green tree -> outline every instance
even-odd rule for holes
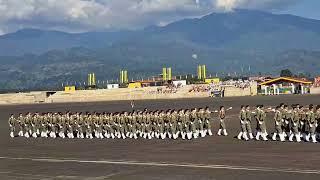
[[[293,76],[292,72],[288,69],[283,69],[282,71],[281,69],[280,76],[283,77],[292,77]]]

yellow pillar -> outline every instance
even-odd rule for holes
[[[92,80],[92,74],[90,72],[88,75],[88,86],[89,86],[93,85],[91,84]]]
[[[202,79],[202,69],[201,65],[198,65],[198,79]]]
[[[202,65],[202,79],[206,79],[206,65]]]
[[[126,69],[124,72],[124,83],[128,83],[128,73]]]
[[[94,73],[92,73],[92,85],[95,86],[96,84],[96,78]]]
[[[167,79],[167,68],[163,68],[162,71],[162,76],[164,81],[168,80]]]
[[[120,83],[123,83],[123,70],[121,70],[120,73],[120,77],[119,80],[120,78]]]
[[[170,66],[168,69],[167,67],[167,78],[168,76],[167,80],[172,80],[172,70]]]

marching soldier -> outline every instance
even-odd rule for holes
[[[260,139],[260,135],[264,141],[265,141],[269,140],[267,138],[266,123],[265,125],[266,116],[266,113],[264,109],[264,107],[265,106],[261,105],[258,107],[257,120],[257,124],[259,131],[257,132],[256,139],[257,140],[259,141]]]
[[[206,135],[208,132],[209,136],[211,136],[213,135],[211,128],[211,113],[212,113],[209,109],[209,107],[206,107],[204,113],[204,123],[203,121],[204,125],[204,130]]]
[[[222,135],[222,132],[224,136],[227,136],[228,134],[226,128],[225,120],[226,114],[225,107],[223,106],[221,106],[219,112],[220,126],[217,134],[220,136]]]
[[[282,131],[282,117],[283,119],[282,111],[281,111],[279,106],[277,106],[275,110],[274,120],[275,124],[275,131],[272,137],[272,140],[276,141],[277,136],[277,134],[282,142],[286,140],[285,139]]]
[[[135,110],[132,114],[132,118],[130,123],[131,127],[131,132],[133,136],[134,139],[137,139],[138,138],[137,133],[137,115]]]
[[[186,109],[184,115],[184,119],[185,123],[184,121],[185,131],[186,135],[189,140],[192,139],[192,129],[190,129],[191,125],[191,113],[189,109]]]
[[[13,138],[15,137],[14,133],[15,133],[16,120],[13,114],[11,114],[9,119],[8,122],[10,130],[10,137]]]
[[[172,114],[171,112],[170,125],[170,131],[172,135],[173,139],[177,139],[178,137],[177,131],[176,130],[178,115],[176,110],[173,110]]]
[[[291,119],[292,123],[292,128],[293,134],[290,135],[289,140],[290,141],[292,142],[293,140],[294,135],[295,137],[297,142],[301,142],[301,140],[299,132],[299,126],[300,122],[298,121],[300,121],[299,106],[297,105],[293,105],[293,110]]]
[[[244,105],[241,105],[241,109],[239,115],[241,130],[237,137],[240,141],[242,138],[246,140],[246,141],[249,140],[247,136],[247,131],[246,126],[247,122],[246,117],[246,113],[247,113]]]
[[[77,138],[82,138],[83,140],[84,136],[84,125],[85,117],[83,113],[81,111],[79,114],[78,112],[77,119]]]
[[[38,118],[39,115],[40,114],[37,113],[33,114],[33,115],[31,119],[31,123],[30,121],[31,125],[32,131],[32,137],[37,138],[39,133],[39,125],[38,120],[39,116]]]
[[[190,118],[190,130],[192,133],[194,138],[196,139],[198,138],[198,134],[196,130],[197,120],[198,122],[197,109],[195,108],[191,111]]]
[[[126,117],[125,113],[121,113],[118,118],[119,118],[119,132],[120,130],[119,134],[120,132],[120,137],[122,137],[122,139],[126,139],[125,132],[125,115]]]
[[[253,136],[252,128],[251,123],[252,125],[252,110],[251,112],[250,107],[248,104],[245,108],[246,112],[246,129],[249,135],[249,138],[251,139],[255,138]]]
[[[91,114],[89,113],[87,113],[86,117],[87,115],[87,117],[84,123],[85,123],[85,128],[86,126],[85,130],[86,138],[88,138],[93,139],[92,130],[92,125],[93,127],[92,121],[93,123],[93,118]]]
[[[65,138],[66,128],[66,115],[63,115],[60,111],[58,114],[58,119],[59,131],[59,135],[58,133],[59,137],[60,137],[64,139]]]
[[[315,114],[313,109],[313,105],[311,105],[310,104],[309,109],[306,115],[307,124],[309,127],[309,132],[307,136],[306,137],[306,141],[309,142],[310,140],[310,136],[311,138],[313,143],[317,143],[316,136],[316,129],[317,123]]]
[[[57,118],[57,113],[53,113],[55,114],[50,114],[50,119],[48,120],[50,120],[49,124],[50,128],[50,132],[49,136],[53,138],[56,138],[57,128],[57,124],[58,118],[57,120],[58,116]]]
[[[205,117],[204,119],[205,110],[202,108],[200,108],[197,114],[198,118],[198,123],[197,123],[198,125],[197,130],[198,130],[197,134],[200,134],[201,137],[205,137],[206,135],[206,130],[205,132],[204,127]]]
[[[164,111],[160,111],[158,121],[159,132],[161,139],[165,139],[166,137],[165,133],[164,132],[164,121],[165,115]]]

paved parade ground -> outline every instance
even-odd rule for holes
[[[271,105],[275,106],[282,102],[290,104],[299,103],[303,105],[311,104],[320,104],[320,96],[310,96],[241,97],[218,99],[210,98],[198,99],[137,101],[135,101],[136,109],[148,108],[149,110],[175,108],[177,109],[209,106],[211,110],[216,109],[221,105],[228,107],[232,106],[233,110],[227,112],[227,126],[229,137],[219,137],[215,134],[209,137],[189,140],[176,140],[168,139],[162,140],[154,139],[150,140],[140,139],[113,139],[75,139],[13,138],[9,138],[9,131],[7,121],[10,113],[16,113],[37,112],[80,111],[84,112],[88,111],[109,112],[131,110],[130,102],[117,102],[81,103],[69,104],[45,104],[0,106],[0,179],[69,179],[73,180],[86,179],[94,180],[107,179],[122,179],[126,180],[139,179],[179,179],[183,180],[222,179],[228,180],[235,179],[279,180],[288,179],[320,179],[320,144],[280,142],[240,141],[235,138],[240,129],[238,115],[241,103],[250,105],[263,104],[267,107]],[[273,133],[273,112],[267,118],[268,132]],[[216,134],[218,128],[218,121],[215,117],[213,124],[213,129]],[[255,128],[255,120],[251,126]]]

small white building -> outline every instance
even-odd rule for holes
[[[180,87],[188,85],[187,84],[186,80],[174,80],[176,81],[172,81],[173,85],[177,87],[179,86]]]
[[[119,88],[119,84],[108,84],[107,87],[107,89],[118,89]]]

